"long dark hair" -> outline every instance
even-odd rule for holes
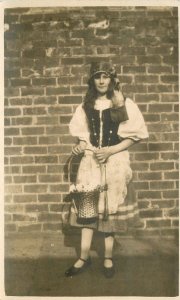
[[[94,77],[93,77],[89,79],[88,84],[88,89],[84,99],[83,104],[84,108],[94,108],[95,102],[96,98],[97,100],[98,93],[95,86],[94,81]],[[107,97],[110,101],[112,98],[114,93],[114,89],[116,89],[116,86],[117,84],[115,80],[114,76],[110,76],[111,80],[106,94]]]

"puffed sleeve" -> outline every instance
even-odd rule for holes
[[[87,120],[84,110],[82,106],[82,104],[80,104],[76,109],[76,110],[69,124],[69,130],[71,135],[75,137],[77,137],[81,140],[85,140],[85,141],[89,142],[89,138],[90,134],[88,127]]]
[[[146,125],[145,124],[144,119],[136,103],[134,103],[131,99],[127,98],[125,103],[128,116],[128,120],[124,122],[120,123],[118,130],[118,134],[120,137],[121,138],[129,138],[135,140],[133,141],[138,141],[149,137]]]

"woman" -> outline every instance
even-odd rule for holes
[[[104,63],[94,62],[91,66],[88,91],[85,97],[84,103],[78,106],[69,125],[71,135],[78,137],[79,143],[74,148],[72,152],[75,156],[84,153],[77,175],[77,181],[87,185],[87,181],[107,184],[108,189],[100,194],[98,205],[98,219],[90,222],[78,222],[73,206],[71,210],[70,225],[81,227],[81,254],[79,259],[65,273],[66,276],[71,276],[79,274],[87,268],[91,263],[89,255],[94,229],[104,233],[105,243],[105,249],[103,271],[105,277],[110,278],[114,275],[115,271],[113,263],[113,256],[114,234],[119,231],[126,230],[128,226],[137,226],[139,220],[137,203],[135,199],[131,184],[132,172],[130,167],[129,156],[127,149],[135,143],[149,136],[147,132],[143,117],[136,104],[130,98],[124,99],[122,92],[119,89],[119,82],[114,68],[108,63]]]

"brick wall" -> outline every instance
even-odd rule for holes
[[[124,94],[134,99],[141,109],[147,124],[150,135],[148,142],[143,142],[131,148],[131,158],[137,197],[144,226],[137,233],[141,235],[172,235],[178,231],[178,24],[177,7],[76,7],[72,8],[52,7],[50,8],[18,8],[5,10],[5,166],[5,230],[13,232],[60,230],[62,226],[61,217],[63,202],[66,197],[69,186],[64,171],[75,140],[69,135],[68,124],[74,110],[82,101],[86,88],[88,65],[93,59],[106,60],[111,59],[117,67],[118,76],[122,84]]]

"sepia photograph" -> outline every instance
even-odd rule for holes
[[[171,5],[139,4],[104,1],[83,1],[69,1],[68,5],[63,1],[49,3],[41,1],[36,2],[5,1],[3,10],[4,24],[4,191],[4,296],[21,297],[179,297],[179,159],[179,67],[178,4],[172,1]]]

